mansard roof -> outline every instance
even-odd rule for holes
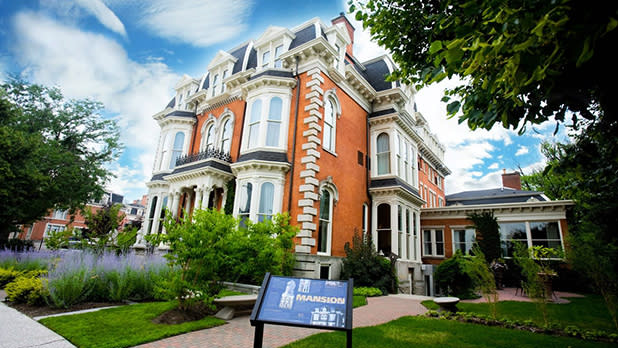
[[[467,205],[490,204],[513,203],[518,203],[531,201],[549,201],[543,192],[533,191],[516,190],[511,188],[503,187],[505,188],[498,188],[481,190],[465,191],[449,195],[446,195],[446,206],[457,205]]]
[[[237,60],[234,65],[232,72],[232,74],[242,71],[244,59],[247,53],[247,50],[250,44],[251,43],[246,43],[246,44],[239,48],[229,53],[231,54],[231,55],[237,59]]]
[[[174,96],[167,105],[166,108],[174,108],[176,99],[176,97]]]
[[[295,36],[291,43],[289,48],[290,50],[299,46],[316,38],[315,24],[312,22],[306,27],[294,32]]]

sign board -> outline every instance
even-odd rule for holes
[[[256,336],[254,342],[254,347],[261,347],[261,337],[263,333],[263,324],[271,324],[337,330],[344,330],[349,332],[349,343],[351,347],[351,341],[353,298],[353,280],[340,281],[279,276],[273,276],[266,274],[251,316],[251,324],[256,327]],[[258,335],[260,342],[257,346]]]

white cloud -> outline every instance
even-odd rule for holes
[[[123,24],[115,14],[100,0],[76,0],[77,5],[81,7],[90,14],[96,17],[99,22],[109,29],[127,38],[127,34]]]
[[[156,35],[174,41],[178,41],[204,47],[233,38],[244,31],[247,27],[246,22],[250,14],[252,2],[243,0],[228,0],[224,1],[214,0],[178,0],[174,1],[162,0],[156,0],[141,5],[143,8],[137,23]]]
[[[363,29],[362,22],[356,20],[353,14],[348,14],[347,17],[355,29],[354,36],[354,56],[361,62],[369,60],[382,55],[388,55],[388,52],[374,41],[371,40],[371,35],[368,29]],[[347,2],[345,2],[344,6],[347,10]]]
[[[529,151],[528,147],[521,145],[520,146],[519,144],[518,149],[515,154],[515,156],[520,156],[525,155],[529,153]]]
[[[493,170],[497,169],[499,168],[499,164],[496,162],[495,162],[489,166],[488,165],[488,169]]]
[[[152,115],[161,110],[172,94],[171,87],[181,78],[161,62],[151,62],[140,64],[129,59],[125,50],[116,42],[98,34],[82,31],[59,23],[47,17],[31,12],[23,12],[16,15],[12,23],[15,35],[12,49],[17,62],[23,66],[28,78],[33,82],[48,85],[59,85],[66,97],[77,98],[91,98],[101,101],[109,113],[114,114],[121,129],[121,140],[140,158],[138,162],[141,167],[125,170],[118,167],[115,187],[124,188],[134,184],[145,192],[144,182],[151,173],[152,161],[142,161],[139,154],[144,153],[146,157],[154,155],[158,138],[159,128],[152,119]],[[134,179],[136,172],[141,175]]]

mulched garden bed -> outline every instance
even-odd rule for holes
[[[56,308],[48,306],[33,306],[26,304],[21,304],[13,303],[8,301],[4,302],[7,306],[11,307],[26,315],[30,317],[34,317],[43,316],[62,313],[72,312],[82,310],[105,307],[125,305],[128,303],[118,302],[86,302],[77,304],[69,308]]]

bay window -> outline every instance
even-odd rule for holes
[[[377,170],[379,175],[388,174],[390,173],[390,163],[389,136],[385,133],[381,133],[377,138],[377,152],[376,150],[378,166]]]

